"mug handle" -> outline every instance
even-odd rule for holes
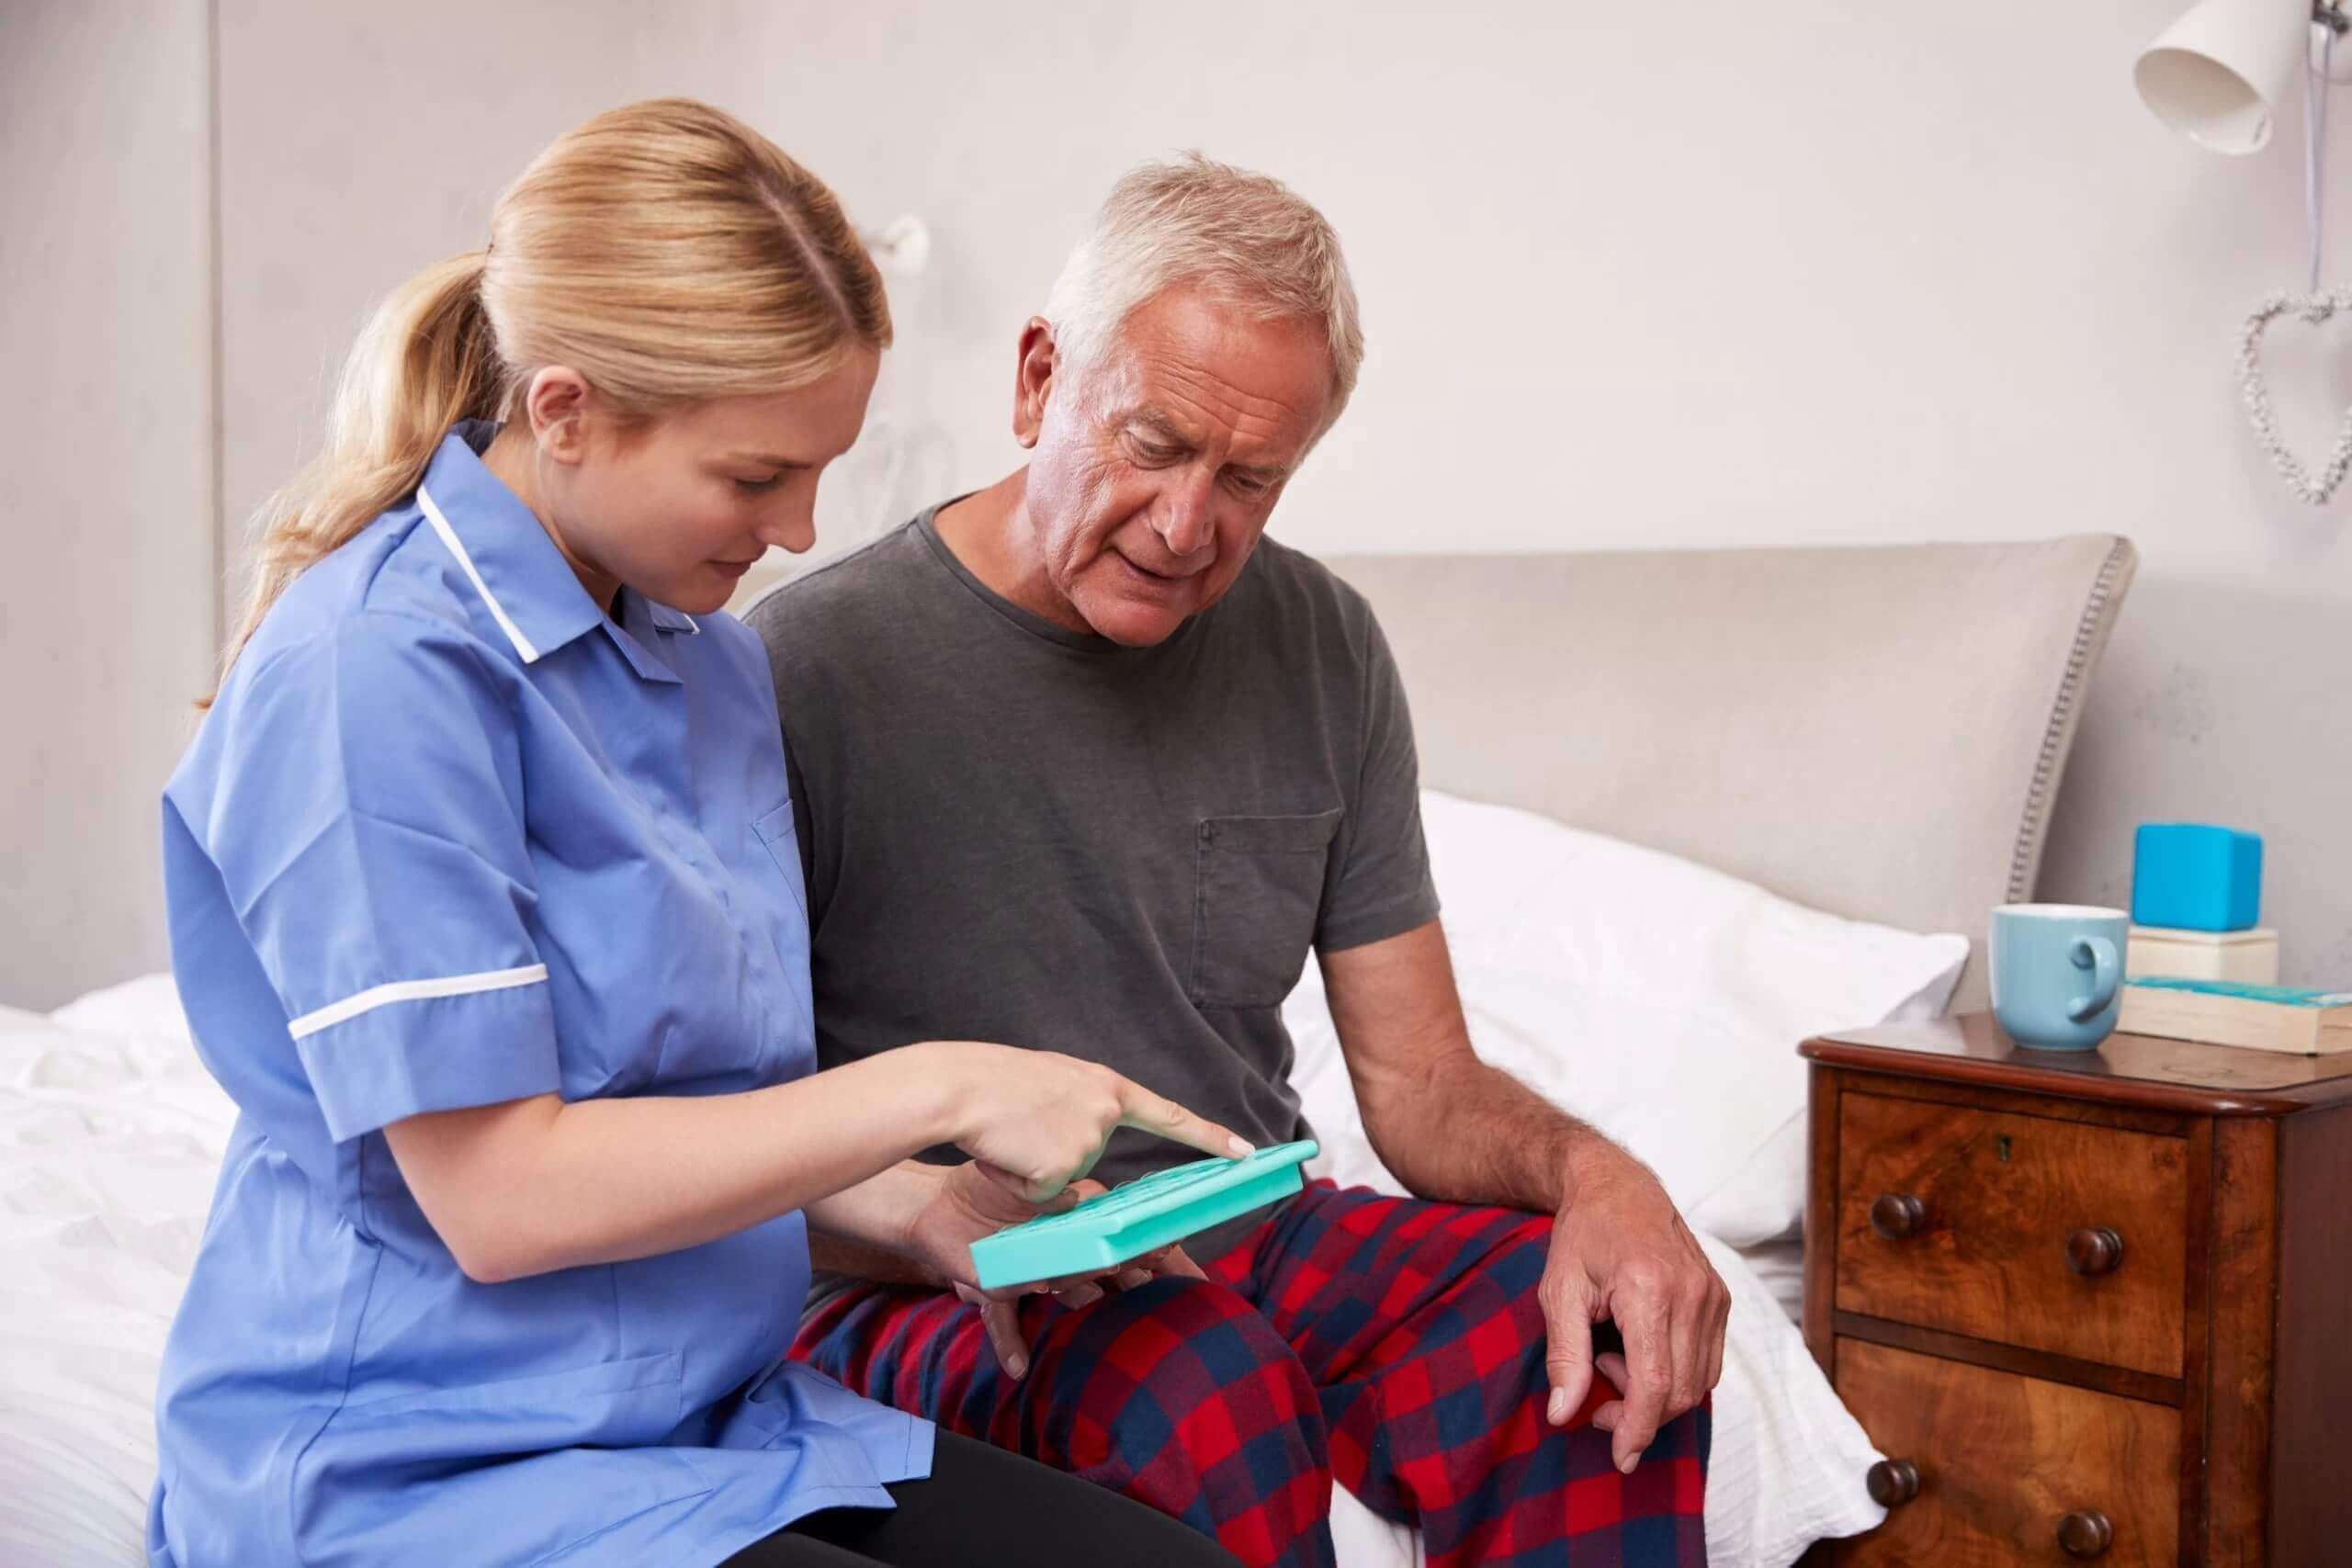
[[[2070,1005],[2068,1016],[2075,1022],[2086,1021],[2114,1000],[2121,981],[2121,967],[2114,942],[2102,936],[2088,936],[2076,939],[2070,955],[2075,967],[2094,970],[2091,994],[2075,998]]]

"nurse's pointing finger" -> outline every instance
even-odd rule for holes
[[[1255,1152],[1254,1146],[1225,1127],[1201,1117],[1129,1080],[1122,1080],[1122,1124],[1150,1132],[1221,1157],[1242,1157]]]

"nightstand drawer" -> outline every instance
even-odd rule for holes
[[[1881,1452],[1909,1467],[1916,1494],[1893,1505],[1884,1526],[1839,1548],[1835,1560],[1852,1568],[1989,1568],[2018,1563],[2074,1563],[2089,1557],[2118,1568],[2175,1563],[2178,1532],[2179,1417],[2171,1408],[1842,1337],[1836,1348],[1836,1391],[1858,1412]],[[1883,1474],[1877,1484],[1905,1480]]]
[[[2029,1115],[2001,1113],[1904,1098],[1849,1092],[1840,1099],[1835,1302],[1838,1309],[2173,1378],[2182,1376],[2187,1207],[2186,1145],[2180,1138]]]

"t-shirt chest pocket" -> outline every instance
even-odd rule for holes
[[[1296,984],[1312,944],[1322,903],[1329,851],[1343,815],[1338,807],[1308,815],[1216,817],[1200,819],[1195,829],[1197,876],[1190,998],[1200,1007],[1267,1008],[1278,1006]]]

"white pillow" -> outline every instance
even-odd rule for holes
[[[1461,995],[1478,1055],[1610,1135],[1651,1167],[1692,1224],[1740,1247],[1797,1232],[1803,1210],[1806,1073],[1795,1046],[1811,1034],[1941,1011],[1969,953],[1965,937],[1912,933],[1816,912],[1704,866],[1517,810],[1424,792],[1422,814]],[[1344,1182],[1372,1183],[1376,1171],[1323,997],[1319,970],[1312,964],[1283,1010],[1298,1052],[1293,1077],[1326,1151],[1313,1168]]]

